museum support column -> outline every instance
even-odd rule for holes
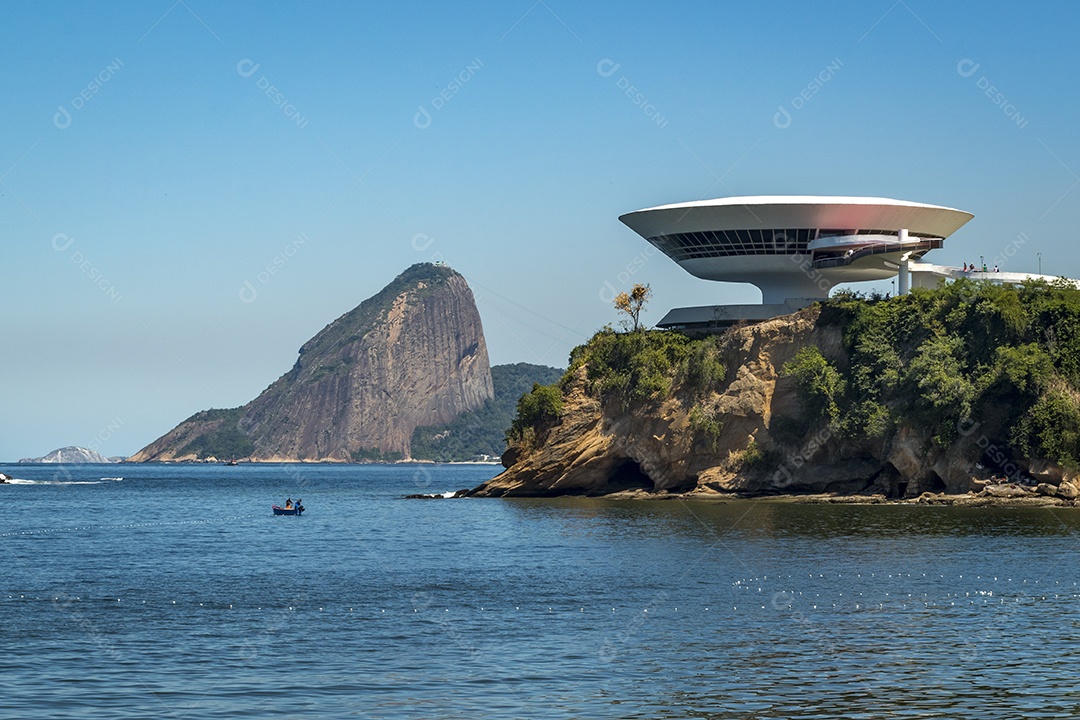
[[[909,255],[906,252],[901,258],[899,266],[899,295],[905,295],[909,293],[910,287]],[[908,243],[908,229],[899,229],[898,238],[901,248]]]

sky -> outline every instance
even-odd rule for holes
[[[662,204],[736,195],[870,195],[957,207],[976,216],[926,260],[947,264],[999,259],[1003,269],[1080,276],[1074,227],[1080,215],[1080,100],[1076,80],[1080,3],[939,1],[586,3],[555,0],[480,2],[226,2],[195,0],[78,3],[9,1],[0,4],[0,125],[0,308],[0,460],[37,456],[64,445],[90,446],[107,455],[130,455],[200,409],[243,405],[292,366],[302,343],[416,262],[442,260],[463,274],[476,294],[492,364],[526,362],[564,367],[569,351],[616,318],[609,297],[639,281],[655,292],[643,320],[654,324],[671,307],[761,301],[755,287],[694,279],[617,220],[622,213]]]

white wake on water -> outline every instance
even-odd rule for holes
[[[92,485],[101,484],[105,482],[116,482],[121,481],[125,478],[119,477],[108,477],[97,480],[78,481],[70,480],[36,480],[16,478],[7,479],[4,484],[13,485],[51,485],[58,486],[81,485]]]

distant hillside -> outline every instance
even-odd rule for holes
[[[296,365],[251,402],[239,408],[207,410],[197,413],[132,457],[132,461],[200,459],[247,459],[257,461],[351,461],[408,457],[413,430],[421,423],[447,423],[493,398],[493,388],[485,340],[472,293],[462,275],[445,266],[422,263],[410,267],[377,294],[328,325],[300,348]]]
[[[545,366],[520,363],[492,367],[491,372],[495,397],[476,410],[465,413],[449,423],[416,428],[412,435],[412,458],[439,461],[464,461],[476,459],[478,455],[487,455],[496,460],[506,448],[505,435],[516,414],[518,398],[530,391],[535,383],[548,386],[562,376],[563,370]]]
[[[23,458],[19,462],[23,464],[50,463],[95,464],[115,462],[93,450],[76,446],[68,446],[53,451],[42,457],[34,458]]]

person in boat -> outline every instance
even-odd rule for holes
[[[291,497],[287,499],[285,504],[284,509],[288,510],[293,509],[293,504]]]
[[[303,511],[302,501],[299,497],[295,503],[295,507],[298,513]]]

